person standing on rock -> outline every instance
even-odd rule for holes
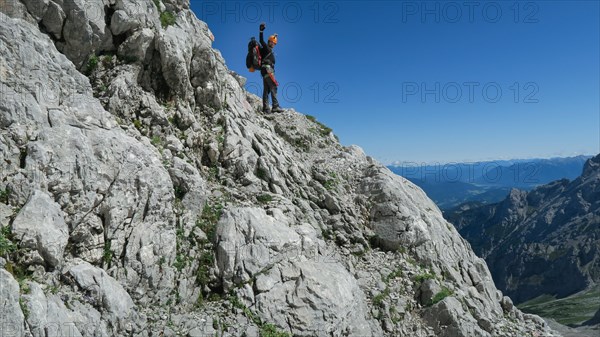
[[[264,42],[263,32],[267,25],[264,22],[260,24],[260,42],[262,47],[260,50],[262,60],[261,73],[263,80],[263,113],[276,112],[283,112],[283,109],[279,105],[277,98],[277,86],[279,85],[275,78],[274,72],[275,62],[275,57],[273,50],[277,42],[277,34],[271,35],[268,39],[268,43]],[[271,96],[273,107],[271,111],[269,108],[269,93]]]

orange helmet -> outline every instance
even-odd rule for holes
[[[272,35],[268,38],[268,41],[274,43],[276,46],[277,42],[277,39],[278,35],[276,34]]]

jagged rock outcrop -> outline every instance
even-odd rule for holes
[[[600,282],[600,201],[600,155],[587,160],[581,176],[573,181],[561,180],[539,187],[529,192],[512,190],[509,196],[501,203],[469,209],[459,209],[448,215],[448,219],[457,226],[460,232],[471,244],[476,253],[486,259],[498,287],[519,303],[543,294],[555,295],[560,298],[582,290],[589,286]]]
[[[190,11],[187,1],[68,0],[24,1],[10,0],[0,15],[0,112],[0,152],[3,256],[2,285],[3,315],[23,333],[41,337],[48,331],[79,336],[121,336],[190,335],[252,336],[278,332],[302,336],[520,336],[532,333],[553,334],[541,321],[517,311],[495,288],[487,268],[419,188],[380,165],[355,146],[343,147],[327,127],[293,110],[277,115],[259,115],[261,101],[241,88],[244,78],[229,71],[219,52],[211,48],[212,32]]]

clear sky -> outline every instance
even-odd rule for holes
[[[600,150],[600,1],[261,1],[192,1],[191,5],[198,18],[206,22],[215,36],[214,47],[221,51],[229,68],[248,78],[248,90],[258,94],[262,93],[262,82],[258,73],[249,73],[245,67],[246,47],[250,37],[258,35],[259,22],[267,22],[267,35],[278,33],[276,76],[280,84],[279,93],[281,105],[315,117],[332,128],[344,145],[357,144],[368,154],[386,164],[396,161],[427,162],[446,162],[598,154]]]

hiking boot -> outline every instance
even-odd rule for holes
[[[277,113],[285,112],[284,111],[284,109],[280,108],[282,107],[276,106],[278,107],[273,107],[272,112]]]
[[[262,112],[266,114],[272,113],[271,112],[271,111],[268,107],[264,107],[266,108],[263,108]]]

